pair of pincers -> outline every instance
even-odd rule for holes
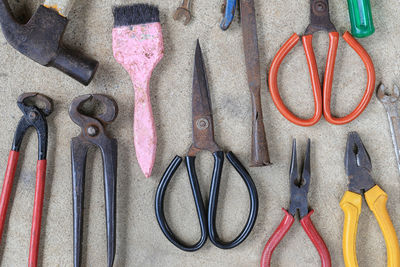
[[[42,213],[44,197],[46,172],[47,161],[48,129],[46,118],[52,113],[53,109],[52,100],[44,95],[37,93],[24,93],[18,97],[17,104],[23,113],[23,115],[19,122],[15,133],[11,151],[10,151],[4,180],[0,198],[0,242],[2,236],[5,224],[6,216],[14,179],[21,148],[22,141],[28,129],[32,127],[36,130],[38,138],[38,157],[36,173],[36,180],[33,212],[32,219],[31,236],[29,253],[28,266],[33,267],[37,266],[39,246],[41,226]],[[43,107],[39,107],[40,103]]]
[[[118,112],[118,107],[116,102],[111,98],[104,95],[94,94],[80,96],[74,99],[70,107],[69,113],[72,120],[81,127],[81,132],[79,136],[72,138],[71,143],[72,176],[73,204],[73,230],[74,236],[73,240],[74,252],[74,266],[77,267],[81,266],[82,237],[83,226],[84,192],[87,152],[92,145],[97,146],[101,151],[103,161],[104,183],[105,208],[106,212],[107,248],[108,256],[108,267],[113,266],[115,255],[116,231],[116,190],[117,168],[117,140],[108,136],[105,129],[107,124],[111,123],[116,119]],[[106,109],[104,113],[97,115],[89,115],[83,109],[84,104],[92,100],[97,101],[104,105]]]

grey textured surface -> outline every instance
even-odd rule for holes
[[[181,0],[146,1],[159,5],[165,40],[165,56],[155,71],[151,83],[152,100],[158,135],[158,152],[152,178],[145,180],[136,161],[132,138],[133,90],[128,75],[113,59],[111,44],[112,17],[110,8],[114,4],[134,3],[138,1],[76,1],[70,16],[71,21],[66,32],[65,43],[84,51],[100,61],[100,69],[90,86],[84,87],[56,70],[39,66],[11,48],[0,33],[0,90],[1,94],[0,119],[0,174],[4,173],[14,130],[21,113],[16,105],[16,98],[23,92],[38,91],[52,97],[55,102],[55,112],[49,118],[49,150],[44,212],[39,261],[41,266],[72,266],[72,211],[70,157],[69,140],[79,133],[79,127],[68,118],[68,107],[73,97],[88,93],[104,93],[115,97],[120,107],[120,115],[108,130],[119,142],[116,266],[258,266],[262,250],[266,242],[283,217],[281,208],[289,205],[288,171],[292,138],[296,138],[303,154],[308,136],[312,141],[312,177],[308,203],[316,211],[312,218],[330,250],[333,266],[344,266],[341,243],[343,216],[339,202],[347,187],[343,161],[347,131],[355,130],[359,132],[372,158],[374,180],[389,194],[388,209],[398,234],[400,236],[400,186],[388,124],[383,106],[374,96],[366,111],[355,121],[345,126],[333,126],[322,120],[314,127],[304,128],[293,125],[283,118],[272,103],[265,81],[265,71],[280,46],[293,32],[302,33],[308,23],[309,1],[256,1],[259,42],[263,74],[262,94],[265,122],[273,166],[249,170],[258,188],[260,203],[259,216],[253,231],[247,240],[239,247],[226,251],[215,248],[209,241],[199,252],[189,254],[180,251],[170,244],[159,229],[154,213],[154,195],[161,175],[175,154],[184,155],[191,143],[191,86],[195,40],[200,38],[205,58],[214,110],[216,140],[222,147],[233,150],[247,166],[250,155],[250,100],[247,86],[240,25],[237,18],[228,31],[222,32],[219,28],[221,1],[193,1],[193,21],[187,26],[173,20],[172,15]],[[1,266],[27,266],[35,178],[37,136],[30,134],[26,139],[14,186],[10,208],[0,251]],[[388,86],[400,81],[398,12],[400,4],[397,0],[371,0],[376,30],[374,35],[360,41],[370,54],[375,64],[378,82],[383,81]],[[105,220],[101,157],[99,151],[92,151],[87,165],[84,259],[86,266],[106,266]],[[334,115],[346,115],[356,106],[363,93],[366,76],[361,60],[341,38],[336,66],[332,102]],[[279,77],[279,86],[285,101],[298,115],[311,116],[314,108],[303,48],[299,44],[283,63]],[[234,237],[247,219],[248,199],[245,187],[231,168],[225,168],[221,188],[218,226],[224,239]],[[188,242],[196,240],[199,234],[196,215],[186,172],[181,167],[167,195],[166,209],[171,227]],[[360,219],[357,249],[359,264],[364,267],[386,266],[386,248],[378,224],[364,202]],[[320,266],[319,256],[299,224],[295,225],[275,251],[271,266]],[[330,1],[332,20],[341,34],[350,27],[346,1]],[[210,181],[212,156],[202,152],[197,161],[201,187],[206,198]],[[324,33],[315,35],[314,44],[321,75],[324,69],[328,37]],[[32,1],[20,1],[14,9],[20,13],[26,3],[28,14],[36,8]]]

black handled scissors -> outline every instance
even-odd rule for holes
[[[226,156],[228,160],[240,175],[247,186],[250,198],[250,210],[248,219],[246,225],[237,237],[232,242],[224,242],[219,238],[216,227],[216,215],[220,182],[224,160],[224,153],[215,142],[211,104],[202,53],[198,40],[197,42],[193,82],[192,103],[192,114],[193,142],[185,159],[186,165],[194,199],[201,230],[201,237],[197,243],[193,245],[187,245],[179,240],[169,227],[164,214],[164,198],[167,187],[177,169],[182,162],[182,158],[178,156],[175,157],[165,172],[158,187],[155,202],[155,206],[156,216],[161,229],[168,240],[181,250],[192,252],[201,248],[205,244],[208,235],[214,245],[223,249],[228,249],[236,247],[245,240],[251,231],[254,225],[258,211],[258,197],[256,188],[252,179],[247,171],[232,152],[228,152]],[[210,190],[208,206],[208,215],[206,215],[206,210],[201,193],[195,167],[195,160],[197,153],[205,149],[214,155],[214,166]]]

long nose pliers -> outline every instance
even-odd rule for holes
[[[23,115],[19,122],[15,133],[11,151],[10,150],[3,186],[0,197],[0,242],[3,233],[6,217],[7,210],[9,202],[18,161],[23,138],[28,129],[32,127],[36,130],[38,138],[38,157],[36,173],[36,180],[33,212],[32,221],[31,236],[29,253],[28,266],[33,267],[37,266],[38,253],[39,247],[42,212],[45,186],[46,168],[47,163],[48,127],[46,117],[52,113],[53,109],[52,100],[44,95],[37,93],[24,93],[18,97],[17,104],[23,113]],[[38,107],[35,103],[41,103],[43,108]]]
[[[349,178],[349,182],[348,189],[341,200],[340,204],[345,216],[344,220],[343,239],[343,250],[344,260],[346,267],[358,267],[356,252],[356,241],[358,222],[361,211],[362,201],[362,194],[363,194],[370,209],[374,214],[382,231],[385,240],[387,251],[387,267],[396,267],[400,266],[400,253],[399,242],[392,222],[386,207],[388,196],[373,180],[371,176],[372,164],[368,153],[363,144],[359,135],[355,132],[351,132],[348,136],[345,157],[345,165],[346,173]]]
[[[300,38],[295,32],[291,37],[280,49],[274,58],[270,68],[268,80],[271,96],[278,110],[286,119],[295,124],[301,126],[311,126],[317,123],[323,115],[328,122],[332,124],[340,125],[348,123],[357,118],[365,109],[368,105],[374,92],[375,82],[375,71],[373,63],[370,57],[366,51],[352,36],[349,32],[345,32],[343,38],[360,57],[364,64],[367,72],[367,85],[363,96],[358,106],[349,114],[343,118],[334,117],[331,112],[331,98],[333,77],[337,51],[338,47],[339,35],[330,19],[329,10],[329,0],[310,0],[310,23],[301,39],[303,44],[309,69],[315,105],[315,111],[313,117],[308,119],[299,118],[286,107],[280,95],[278,88],[278,74],[280,65],[286,56],[294,47],[298,42]],[[322,91],[316,60],[312,44],[313,34],[319,31],[325,31],[329,33],[329,46],[326,64]]]
[[[118,112],[118,107],[116,102],[111,98],[107,96],[97,94],[80,96],[74,99],[69,110],[70,117],[75,123],[81,127],[81,134],[71,140],[72,181],[73,183],[73,201],[74,267],[81,266],[82,231],[83,221],[84,195],[84,189],[86,165],[86,161],[88,150],[92,145],[97,146],[101,150],[103,162],[105,200],[107,239],[108,267],[113,266],[115,254],[116,230],[116,190],[117,168],[117,140],[108,136],[105,131],[105,126],[116,119]],[[92,116],[86,115],[82,108],[84,104],[90,100],[94,100],[99,102],[105,106],[106,111],[100,115]]]
[[[303,167],[302,175],[298,176],[296,145],[296,140],[293,140],[292,153],[290,169],[290,191],[291,193],[290,206],[289,210],[283,209],[285,215],[281,223],[270,238],[267,243],[263,251],[261,261],[261,267],[269,267],[273,252],[283,238],[291,228],[295,220],[295,216],[298,210],[300,217],[300,222],[304,230],[316,248],[321,258],[321,267],[331,267],[331,259],[329,251],[324,241],[314,226],[311,220],[311,216],[314,212],[313,210],[309,211],[307,196],[309,189],[311,171],[310,164],[310,140],[308,140],[307,149]]]

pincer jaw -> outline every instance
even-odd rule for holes
[[[53,111],[53,103],[51,99],[44,95],[36,92],[32,92],[28,93],[24,93],[19,96],[17,100],[17,104],[24,113],[27,109],[29,107],[33,107],[33,106],[42,112],[45,116],[49,116]],[[39,107],[33,104],[28,103],[29,100],[34,100],[32,99],[36,99],[41,103],[42,103],[44,107],[42,108]]]

